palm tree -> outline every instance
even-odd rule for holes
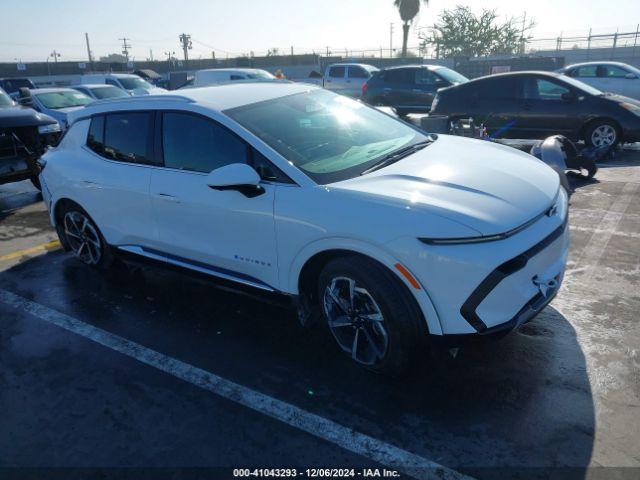
[[[394,0],[394,5],[398,8],[403,24],[403,36],[402,57],[406,57],[407,53],[407,48],[408,36],[411,23],[420,11],[421,0],[398,0]],[[428,0],[422,0],[426,5],[428,5]]]

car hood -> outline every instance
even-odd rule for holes
[[[34,109],[20,106],[13,106],[15,107],[0,108],[0,128],[11,128],[37,126],[42,126],[56,123],[56,120],[49,116],[35,111]]]
[[[489,142],[440,134],[434,143],[408,157],[386,167],[363,176],[332,184],[329,187],[385,198],[389,202],[397,203],[403,208],[426,211],[450,219],[475,230],[482,235],[492,235],[505,232],[524,224],[550,207],[555,199],[559,186],[559,174],[532,156],[510,147]]]

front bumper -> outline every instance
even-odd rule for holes
[[[569,231],[566,218],[555,215],[551,217],[545,215],[530,227],[506,239],[476,244],[442,245],[416,245],[417,240],[404,237],[389,244],[401,262],[406,265],[427,293],[437,314],[443,336],[472,335],[478,337],[509,331],[534,318],[551,300],[557,293],[563,280],[569,248]]]

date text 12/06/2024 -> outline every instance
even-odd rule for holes
[[[282,468],[280,469],[268,468],[266,469],[233,469],[233,476],[239,478],[245,477],[282,478],[304,477],[311,478],[353,478],[357,477],[368,478],[401,478],[401,474],[396,470],[372,468],[352,469],[315,468],[300,470],[292,468]]]

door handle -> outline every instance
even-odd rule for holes
[[[175,203],[180,203],[180,199],[179,198],[169,194],[163,193],[158,193],[156,196],[163,200]]]

